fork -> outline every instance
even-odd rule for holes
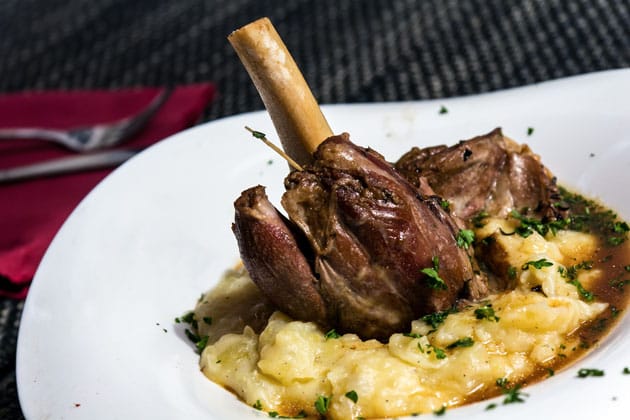
[[[0,129],[0,140],[25,138],[49,141],[63,146],[73,151],[82,153],[115,146],[122,143],[130,138],[144,127],[166,101],[172,93],[173,88],[166,88],[158,95],[142,110],[136,114],[113,122],[81,127],[77,127],[66,130],[58,130],[33,127],[23,128],[10,128]]]

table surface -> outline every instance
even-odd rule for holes
[[[403,0],[177,0],[3,0],[0,5],[0,93],[48,89],[110,88],[214,81],[220,96],[205,110],[203,121],[263,108],[262,102],[226,39],[227,33],[261,16],[270,17],[303,72],[320,103],[336,103],[417,100],[476,94],[601,70],[630,67],[630,0]],[[15,380],[15,349],[23,302],[0,298],[0,418],[22,419]]]

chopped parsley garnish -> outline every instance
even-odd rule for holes
[[[630,374],[630,368],[628,367],[624,367],[623,371],[621,372],[624,374]]]
[[[413,333],[411,332],[409,333],[404,333],[403,335],[407,337],[413,338],[414,339],[418,339],[422,337],[422,335],[417,333]]]
[[[324,336],[326,340],[331,339],[336,339],[341,337],[342,336],[338,333],[337,333],[335,329],[332,329],[327,332],[326,332]]]
[[[448,211],[450,208],[450,203],[449,201],[445,199],[441,199],[440,204],[440,205],[444,210]]]
[[[625,233],[629,231],[630,231],[630,226],[625,222],[618,222],[620,221],[613,223],[613,231],[616,233]]]
[[[185,334],[190,341],[196,344],[196,343],[200,341],[200,337],[196,334],[191,331],[192,330],[186,329],[184,330]]]
[[[498,404],[492,403],[486,406],[485,410],[491,410],[496,408]]]
[[[509,382],[507,378],[498,378],[495,382],[498,387],[503,388],[507,386],[508,382]]]
[[[553,266],[553,263],[549,261],[545,258],[541,258],[541,259],[533,261],[529,261],[523,264],[524,265],[520,268],[523,270],[528,270],[530,266],[535,268],[537,269],[541,269],[545,267],[548,267]]]
[[[459,347],[470,347],[474,345],[474,341],[472,337],[465,337],[459,339],[451,344],[447,346],[447,349],[451,349]]]
[[[516,267],[512,266],[509,266],[507,270],[507,272],[508,278],[512,280],[516,279],[517,275],[517,271]]]
[[[482,210],[471,218],[470,221],[474,227],[479,228],[485,226],[485,219],[489,217],[489,213],[487,211],[483,210]]]
[[[420,318],[422,321],[431,326],[434,332],[438,327],[438,326],[444,322],[448,315],[449,315],[458,311],[454,308],[452,308],[447,310],[430,314],[425,315]]]
[[[438,360],[444,359],[447,357],[445,352],[443,349],[432,346],[433,349],[436,357]]]
[[[420,271],[425,274],[427,283],[429,287],[433,289],[446,290],[447,286],[444,280],[440,277],[438,273],[439,267],[439,257],[435,256],[432,259],[433,268],[425,268]]]
[[[516,384],[515,386],[509,389],[503,390],[506,396],[503,402],[505,404],[516,403],[520,403],[525,402],[523,397],[527,397],[529,395],[520,391],[521,384]]]
[[[501,390],[505,396],[502,404],[520,403],[525,402],[524,398],[529,395],[520,391],[521,384],[517,384],[509,388],[509,381],[505,378],[500,378],[496,380],[496,384]]]
[[[184,333],[190,341],[194,343],[199,353],[201,353],[206,346],[208,341],[208,336],[201,337],[193,332],[189,329],[185,329]]]
[[[177,323],[181,322],[189,324],[195,329],[197,329],[198,324],[196,318],[195,320],[195,316],[194,312],[191,311],[186,314],[180,318],[176,318]]]
[[[623,292],[626,285],[630,284],[630,280],[623,280],[619,278],[614,278],[609,281],[609,285],[614,288],[620,291],[621,292]]]
[[[444,106],[441,106],[439,112],[439,114],[444,114],[448,113],[448,109]]]
[[[358,399],[358,394],[353,390],[349,391],[345,394],[346,397],[355,403],[357,403]]]
[[[498,322],[500,318],[495,314],[494,310],[491,305],[492,304],[488,304],[481,306],[474,311],[475,317],[478,319],[486,319],[490,321],[493,321]]]
[[[625,237],[611,236],[607,238],[607,243],[612,246],[616,246],[619,245],[625,241]]]
[[[434,415],[439,416],[441,416],[445,414],[446,410],[446,405],[441,405],[443,406],[439,409],[435,411],[434,410]]]
[[[199,353],[200,353],[204,350],[207,345],[208,339],[209,337],[207,336],[203,336],[205,337],[200,338],[195,344]]]
[[[287,416],[281,415],[277,412],[276,411],[272,411],[268,413],[269,417],[283,419],[300,419],[305,418],[307,417],[307,413],[303,410],[302,410],[295,416]]]
[[[555,371],[553,369],[549,368],[547,368],[548,377],[551,377],[555,375]]]
[[[578,371],[577,376],[578,378],[595,377],[599,377],[604,376],[604,372],[603,370],[595,369],[591,369],[583,368]]]
[[[266,138],[266,134],[262,132],[254,130],[250,130],[252,136],[258,139],[262,139]]]
[[[568,281],[568,282],[576,287],[579,294],[584,300],[585,301],[590,302],[594,300],[594,296],[593,293],[585,289],[578,279],[573,279],[575,280]]]
[[[573,285],[576,287],[579,294],[585,301],[589,302],[594,300],[594,295],[590,292],[584,288],[577,278],[579,270],[588,270],[592,269],[593,265],[593,261],[582,261],[581,263],[565,268],[561,266],[558,267],[558,271],[563,278],[567,279],[568,283]]]
[[[565,229],[569,223],[569,219],[554,220],[548,222],[544,222],[538,219],[527,217],[515,210],[511,210],[510,216],[516,219],[521,223],[516,227],[515,232],[522,237],[526,238],[535,232],[541,234],[539,235],[544,236],[549,232],[551,232],[555,235],[559,229]]]
[[[458,232],[456,239],[457,246],[461,248],[468,249],[473,243],[475,239],[475,235],[473,231],[467,229],[463,229]]]
[[[534,128],[532,127],[528,127],[527,130],[527,135],[530,136],[533,134],[534,130]]]
[[[329,406],[330,402],[330,398],[329,397],[321,396],[320,394],[316,400],[314,404],[314,405],[316,409],[321,415],[325,415],[327,413]]]
[[[565,268],[561,266],[558,267],[558,271],[563,278],[570,280],[577,279],[578,274],[579,270],[591,270],[593,266],[593,261],[587,260],[574,265]]]
[[[251,406],[257,410],[262,410],[262,404],[260,400],[256,400],[256,402]]]
[[[208,325],[212,325],[213,320],[212,317],[203,317],[203,321]]]
[[[568,228],[572,230],[589,233],[590,232],[599,233],[601,237],[606,237],[606,244],[613,246],[619,245],[625,241],[630,230],[630,226],[625,222],[618,220],[616,213],[603,207],[594,201],[587,199],[580,195],[569,192],[561,186],[559,190],[561,195],[563,204],[571,209],[571,217],[568,223]]]

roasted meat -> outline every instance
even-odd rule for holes
[[[401,157],[395,165],[396,169],[408,180],[417,187],[421,188],[425,182],[439,195],[448,200],[455,215],[466,220],[482,211],[494,216],[505,217],[513,210],[527,209],[529,213],[544,219],[555,219],[562,216],[560,207],[551,205],[559,200],[558,190],[554,178],[528,146],[518,144],[503,135],[498,127],[490,133],[460,142],[452,147],[438,146],[421,149],[416,147]]]
[[[425,314],[448,309],[461,297],[480,298],[487,290],[483,278],[474,274],[471,251],[456,245],[460,227],[457,221],[443,208],[439,197],[423,195],[376,152],[356,146],[344,135],[331,137],[322,143],[314,154],[314,163],[301,171],[294,171],[285,180],[286,191],[281,202],[290,218],[284,218],[269,202],[261,186],[244,191],[235,203],[236,216],[233,227],[244,264],[254,281],[272,302],[289,315],[298,319],[314,321],[342,332],[353,332],[364,338],[385,339],[395,332],[407,331],[411,321]]]

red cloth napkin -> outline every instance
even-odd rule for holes
[[[46,249],[63,222],[86,194],[113,169],[92,171],[39,179],[10,184],[0,185],[0,296],[19,298],[25,297],[31,280]],[[126,90],[106,91],[64,91],[12,94],[0,97],[0,127],[34,126],[60,129],[113,121],[134,114],[144,107],[160,92],[161,88],[135,88]],[[214,96],[215,90],[213,84],[196,84],[176,88],[165,104],[141,132],[120,148],[140,148],[148,146],[197,122],[205,107]],[[56,145],[36,140],[0,140],[0,168],[7,168],[75,154]]]

